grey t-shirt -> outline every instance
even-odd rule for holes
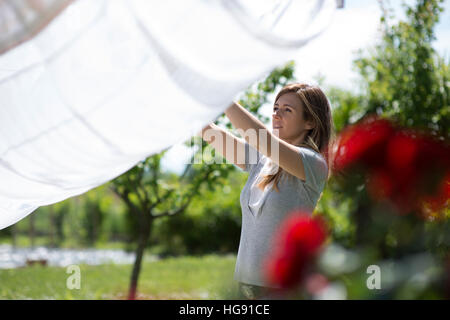
[[[249,205],[251,189],[255,181],[268,158],[246,143],[245,148],[245,157],[246,167],[244,171],[249,172],[248,179],[240,194],[240,202],[242,210],[242,225],[240,241],[235,270],[235,280],[243,283],[261,286],[271,286],[264,280],[263,269],[264,261],[271,253],[272,237],[277,228],[286,216],[294,210],[302,210],[312,213],[325,186],[328,173],[328,168],[325,160],[322,155],[310,149],[302,147],[297,147],[303,163],[305,172],[305,181],[295,177],[285,172],[278,183],[279,192],[273,189],[265,196],[260,208],[258,214],[253,213]]]

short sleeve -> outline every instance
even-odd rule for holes
[[[302,147],[298,147],[302,159],[305,173],[305,180],[304,184],[318,194],[322,192],[325,186],[327,180],[328,174],[328,167],[326,162],[322,155],[310,149]]]

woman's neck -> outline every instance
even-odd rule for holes
[[[301,135],[295,138],[291,139],[282,139],[287,142],[289,142],[288,143],[296,146],[300,146],[304,141],[305,135],[306,137],[306,132],[303,132]]]

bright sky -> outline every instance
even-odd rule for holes
[[[350,90],[356,90],[357,73],[352,69],[352,62],[358,49],[369,47],[377,42],[379,22],[381,14],[377,0],[345,0],[345,8],[337,10],[330,26],[317,38],[298,51],[298,56],[294,58],[296,62],[296,76],[298,80],[310,83],[316,83],[315,78],[319,74],[325,77],[325,85],[333,85]],[[445,0],[444,5],[445,9],[436,28],[436,39],[434,46],[441,55],[450,60],[450,0]],[[165,156],[162,168],[180,172],[184,169],[186,159],[189,155],[183,146],[175,145]],[[405,17],[401,5],[402,1],[396,0],[390,2],[395,10],[395,16],[401,19]],[[263,113],[270,115],[271,105],[263,109]],[[413,4],[416,0],[407,0],[406,3]]]
[[[368,47],[374,44],[378,36],[378,29],[381,13],[377,0],[346,0],[344,9],[336,11],[333,21],[328,29],[319,37],[300,50],[295,60],[297,65],[296,74],[298,79],[307,82],[314,82],[314,77],[319,73],[325,77],[325,84],[330,84],[352,90],[356,87],[353,81],[357,79],[357,75],[352,68],[352,61],[356,57],[355,52],[359,49]],[[445,10],[441,15],[440,22],[436,28],[437,39],[435,46],[439,53],[449,58],[450,32],[450,1],[446,0],[444,4]],[[396,17],[405,18],[401,6],[402,0],[389,1],[394,6]],[[405,1],[410,5],[416,1]]]

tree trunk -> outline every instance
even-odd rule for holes
[[[98,220],[99,212],[95,211],[93,212],[92,231],[92,237],[91,241],[92,245],[95,245],[98,235],[98,226],[99,222]]]
[[[49,246],[51,247],[55,247],[55,232],[56,228],[55,215],[53,206],[49,206],[48,209],[49,207],[49,234],[48,232],[49,240]]]
[[[12,242],[12,246],[15,248],[17,245],[17,236],[18,232],[17,227],[16,225],[12,225],[11,227],[10,225],[11,232]]]
[[[141,268],[142,261],[146,246],[151,233],[152,224],[153,220],[150,218],[142,217],[142,222],[140,229],[138,244],[136,252],[136,257],[132,272],[131,279],[128,296],[128,300],[132,300],[136,299],[138,280]],[[146,215],[146,212],[141,214]]]
[[[64,227],[65,211],[65,207],[64,209],[55,211],[55,217],[56,237],[56,244],[55,242],[56,247],[59,247],[65,239],[64,231]]]
[[[35,215],[33,214],[32,213],[29,217],[29,235],[31,247],[34,247],[35,245]]]
[[[83,211],[81,200],[80,201],[81,196],[78,196],[74,198],[75,207],[74,214],[70,214],[69,216],[72,227],[71,228],[71,233],[73,238],[76,239],[75,242],[77,245],[83,242],[82,241],[82,240],[80,232],[80,228],[83,227],[80,224],[80,218],[82,215],[82,209]]]

